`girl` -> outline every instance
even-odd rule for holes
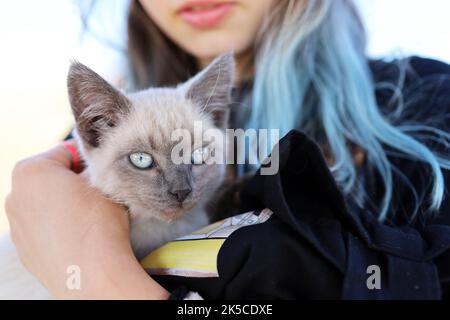
[[[449,151],[450,65],[415,57],[391,63],[368,60],[365,54],[366,40],[363,25],[351,0],[245,0],[227,1],[131,0],[128,22],[128,56],[130,64],[130,78],[135,89],[151,86],[171,86],[184,81],[222,52],[234,50],[237,57],[237,76],[230,126],[234,128],[278,128],[284,136],[290,129],[300,129],[318,144],[352,216],[376,227],[367,229],[370,239],[372,230],[386,226],[399,230],[406,226],[423,232],[430,224],[439,224],[447,228],[450,222],[449,202],[444,193],[448,185]],[[64,149],[59,147],[19,163],[13,172],[12,191],[6,203],[13,239],[25,265],[58,298],[137,298],[167,299],[170,292],[145,273],[133,256],[129,244],[126,219],[122,209],[89,188],[82,176],[73,174],[69,169],[70,161]],[[348,265],[329,267],[320,254],[310,252],[301,269],[318,269],[332,289],[322,291],[320,284],[307,286],[305,298],[342,298],[341,292],[348,275],[339,274],[338,269],[351,271],[351,259],[343,256]],[[83,271],[84,289],[72,291],[65,287],[66,267],[76,261]],[[436,260],[440,282],[445,294],[448,268],[440,267],[439,262],[448,258],[448,247],[440,252],[447,255]],[[237,176],[253,169],[245,165],[236,169]],[[343,239],[344,254],[356,248]],[[275,289],[272,296],[266,293],[255,297],[284,297]],[[366,241],[366,247],[378,247],[374,243]],[[355,288],[356,297],[365,297]],[[317,244],[322,242],[323,234],[318,236]],[[303,253],[312,249],[305,245]]]

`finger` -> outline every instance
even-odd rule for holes
[[[54,161],[56,163],[69,169],[74,169],[74,171],[80,170],[79,165],[80,165],[79,156],[77,145],[75,140],[69,140],[60,143],[51,149],[41,155],[43,157],[48,160]]]
[[[66,167],[66,168],[70,169],[72,166],[73,161],[71,153],[68,151],[66,146],[65,146],[61,143],[59,143],[59,144],[47,151],[40,156],[48,160],[51,160],[62,166]]]
[[[4,211],[6,214],[8,221],[9,219],[9,217],[12,211],[12,196],[9,192],[5,198],[4,207]]]
[[[87,181],[89,181],[89,173],[86,171],[82,171],[84,172],[81,172],[80,176]]]
[[[75,172],[78,173],[82,172],[84,168],[83,168],[81,159],[80,154],[78,150],[76,140],[72,140],[68,141],[63,141],[62,143],[66,148],[68,153],[70,153],[72,161],[72,165],[71,169]]]
[[[74,160],[73,167],[74,168],[72,168],[74,172],[79,173],[83,172],[85,168],[85,164],[80,152],[79,151],[79,145],[77,141],[78,140],[72,139],[70,140],[65,141],[65,142],[70,144],[71,145],[76,157],[76,163]],[[74,156],[73,153],[72,156]]]

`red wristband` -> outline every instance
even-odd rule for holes
[[[79,155],[77,149],[71,144],[67,141],[63,141],[62,143],[69,152],[71,156],[72,163],[71,164],[71,168],[73,171],[77,171],[79,166]]]

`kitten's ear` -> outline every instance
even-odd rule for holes
[[[229,108],[231,101],[231,93],[234,79],[235,63],[234,58],[232,53],[226,53],[215,59],[212,63],[184,85],[187,89],[186,94],[187,98],[194,102],[202,111],[211,115],[216,126],[220,128],[226,128],[229,116]]]
[[[73,113],[75,118],[77,131],[83,142],[92,147],[98,147],[100,139],[105,132],[112,127],[116,126],[122,117],[128,113],[130,109],[130,104],[127,98],[96,73],[84,65],[78,62],[73,62],[70,67],[67,81],[69,98]]]

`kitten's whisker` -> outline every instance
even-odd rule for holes
[[[221,69],[222,65],[220,64],[219,63],[219,68],[215,83],[212,91],[208,99],[205,104],[202,108],[202,111],[204,111],[208,106],[210,102],[210,101],[215,93],[216,87],[217,89],[218,82],[220,78],[222,67]]]

